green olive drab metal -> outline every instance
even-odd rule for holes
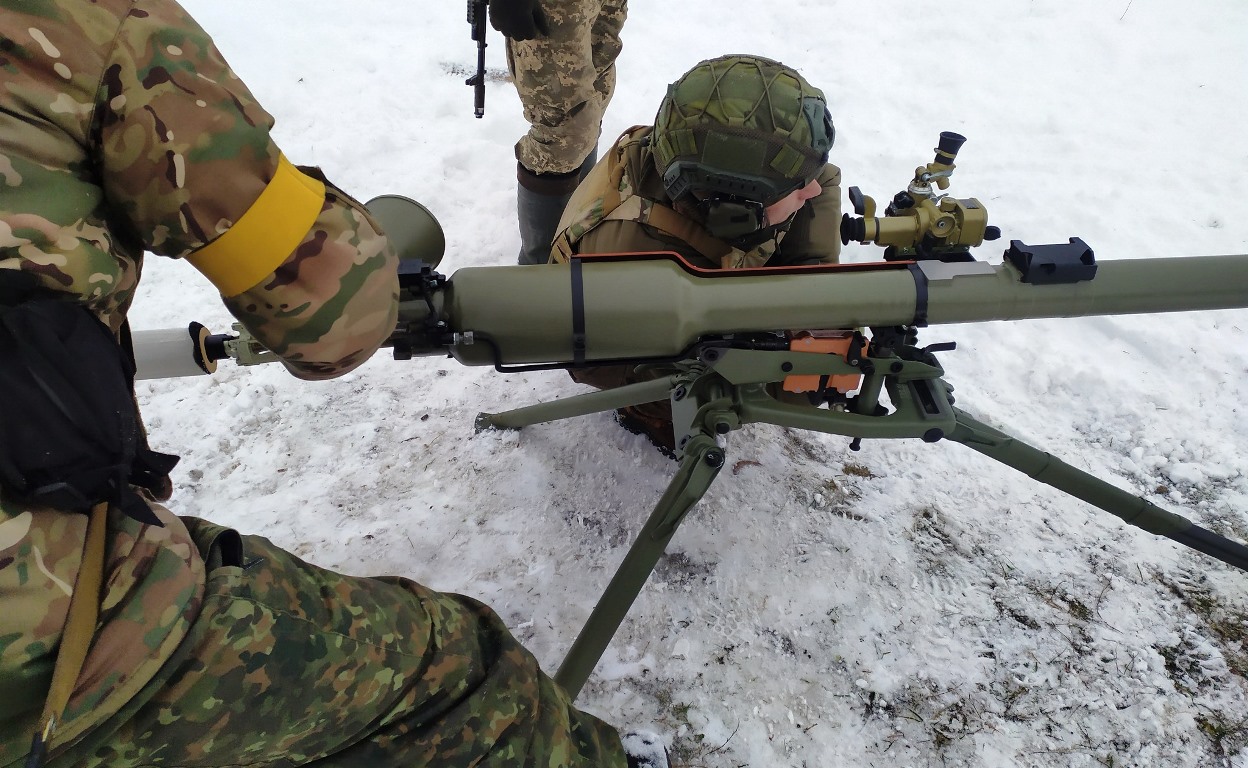
[[[435,216],[421,203],[399,195],[382,195],[369,200],[365,206],[378,222],[389,239],[397,245],[400,260],[418,260],[434,268],[440,263],[445,251],[446,242],[444,233]]]
[[[586,361],[676,356],[701,337],[749,331],[906,325],[925,315],[927,324],[937,324],[1248,307],[1248,255],[1102,261],[1094,280],[1062,285],[1038,285],[1022,282],[1019,270],[1008,264],[919,262],[809,267],[785,270],[743,270],[695,274],[669,259],[584,258],[581,290],[575,292],[567,266],[464,268],[451,275],[443,311],[451,328],[493,340],[501,363],[573,362],[574,302],[583,303]],[[459,343],[449,349],[454,357],[465,365],[494,365],[496,353],[491,345]]]
[[[703,337],[754,331],[906,325],[923,318],[928,325],[1027,319],[1190,311],[1248,307],[1248,255],[1181,257],[1102,261],[1094,279],[1070,284],[1044,285],[1023,282],[1020,270],[1009,264],[920,262],[914,265],[902,262],[709,272],[688,270],[675,259],[649,255],[638,257],[583,257],[578,290],[566,265],[473,267],[458,270],[429,298],[406,295],[400,309],[400,330],[416,333],[410,354],[451,355],[464,365],[572,364],[575,358],[576,306],[580,307],[585,362],[674,357]],[[154,378],[160,374],[142,368],[143,350],[152,331],[135,333],[140,362],[139,378]],[[427,338],[419,332],[434,317],[450,332],[445,338]]]

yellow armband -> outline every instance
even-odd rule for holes
[[[325,187],[323,183],[302,173],[283,156],[279,156],[278,165],[272,179],[249,209],[223,234],[210,243],[187,256],[187,260],[216,286],[224,297],[236,296],[255,286],[284,262],[305,237],[319,215],[325,199]]]

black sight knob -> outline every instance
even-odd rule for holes
[[[889,214],[893,215],[897,212],[907,210],[914,207],[916,202],[913,196],[906,191],[901,191],[894,196],[891,203]]]
[[[866,210],[865,199],[859,187],[855,186],[851,186],[848,191],[848,196],[852,207],[855,213],[861,216],[866,215]]]

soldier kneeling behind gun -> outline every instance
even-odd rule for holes
[[[836,263],[840,252],[840,170],[826,161],[836,135],[823,93],[794,70],[778,62],[755,56],[729,55],[701,62],[670,86],[652,126],[633,126],[616,141],[576,190],[564,212],[552,249],[551,262],[563,262],[578,254],[659,251],[674,251],[699,268],[720,269]],[[671,404],[664,401],[619,409],[618,418],[626,428],[646,435],[664,454],[675,457]],[[604,390],[671,374],[660,367],[605,366],[570,370],[572,379]]]

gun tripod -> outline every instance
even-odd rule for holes
[[[859,439],[918,438],[928,442],[953,440],[1150,532],[1167,537],[1244,570],[1248,570],[1248,549],[1076,468],[1040,450],[988,426],[956,408],[933,352],[952,346],[914,347],[912,328],[878,330],[869,356],[839,355],[772,349],[742,349],[716,342],[694,349],[695,358],[667,377],[610,390],[568,397],[500,413],[480,413],[475,428],[515,428],[670,398],[680,466],[553,677],[575,697],[583,687],[687,512],[702,498],[727,459],[716,438],[749,423],[765,423],[842,435]],[[782,402],[771,395],[767,386],[794,375],[831,376],[862,373],[864,378],[856,396],[828,408]],[[885,390],[894,408],[891,412],[879,403]]]

